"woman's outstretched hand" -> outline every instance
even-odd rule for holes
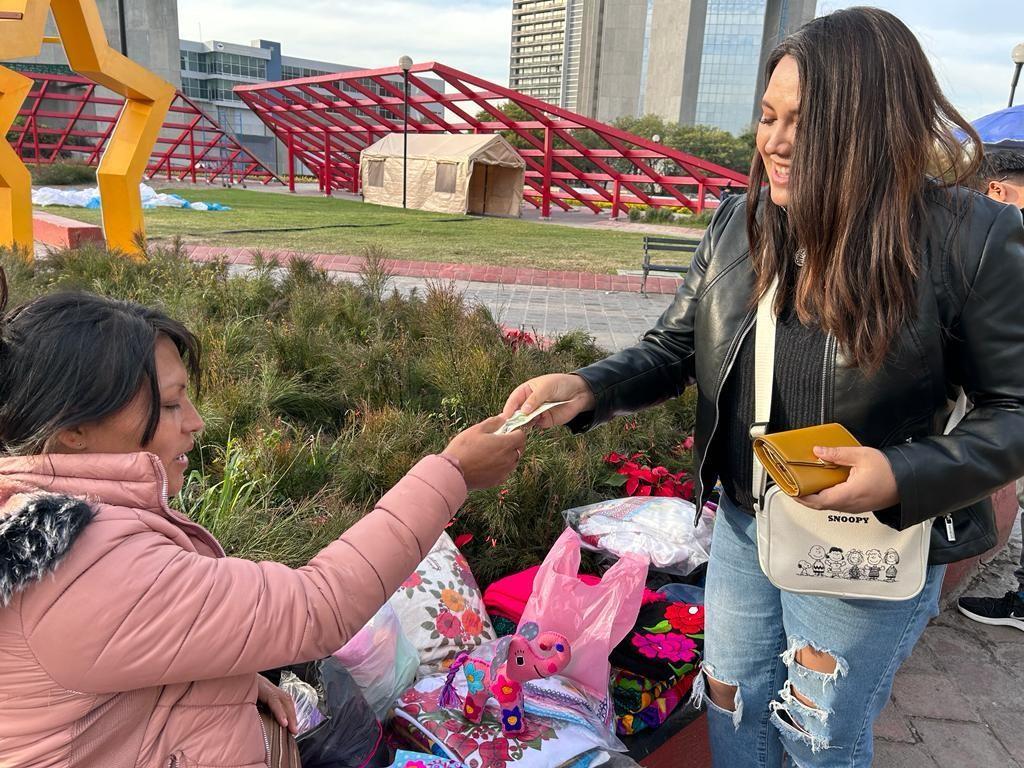
[[[541,429],[566,424],[581,413],[591,410],[595,407],[595,398],[589,386],[583,378],[575,374],[548,374],[531,379],[517,387],[509,396],[503,409],[502,416],[507,419],[517,410],[528,413],[547,402],[570,401],[540,415],[530,425]]]
[[[257,675],[258,685],[257,701],[265,706],[279,723],[294,735],[298,733],[298,721],[294,701],[290,695],[272,683],[262,675]]]
[[[508,420],[502,416],[496,416],[485,420],[465,430],[452,439],[443,453],[459,461],[468,489],[488,488],[501,484],[516,467],[525,445],[526,436],[522,429],[502,436],[495,432]]]
[[[814,453],[819,458],[837,465],[851,467],[847,481],[796,500],[813,509],[859,514],[885,509],[899,502],[899,495],[896,480],[889,461],[881,451],[866,447],[814,447]]]

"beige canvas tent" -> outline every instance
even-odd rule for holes
[[[408,134],[407,208],[439,212],[516,217],[520,216],[524,184],[525,161],[504,138],[495,134]],[[361,152],[360,168],[364,200],[371,203],[401,207],[403,191],[403,134],[392,132]]]

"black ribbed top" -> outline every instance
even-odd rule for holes
[[[822,394],[826,336],[820,328],[802,326],[791,306],[787,308],[777,321],[771,416],[768,432],[776,432],[822,424]],[[719,405],[719,424],[711,454],[725,492],[734,503],[752,514],[754,501],[751,487],[753,466],[752,445],[749,430],[754,420],[754,389],[755,327],[747,334],[723,388]]]

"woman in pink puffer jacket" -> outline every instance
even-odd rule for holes
[[[198,380],[200,357],[197,339],[182,325],[156,310],[83,293],[64,293],[37,298],[0,321],[0,661],[0,765],[25,767],[118,768],[182,766],[250,768],[267,765],[266,733],[255,705],[262,700],[282,723],[295,730],[289,698],[256,673],[261,670],[324,657],[343,645],[376,611],[417,566],[464,500],[468,489],[498,484],[512,471],[523,446],[523,433],[494,434],[502,418],[487,420],[456,436],[442,454],[424,458],[378,502],[377,508],[301,568],[229,558],[208,532],[168,506],[168,499],[181,489],[195,435],[204,426],[187,393],[188,382]]]

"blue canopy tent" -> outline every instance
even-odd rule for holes
[[[994,151],[1007,149],[1024,150],[1024,104],[994,112],[972,122],[987,150]]]

